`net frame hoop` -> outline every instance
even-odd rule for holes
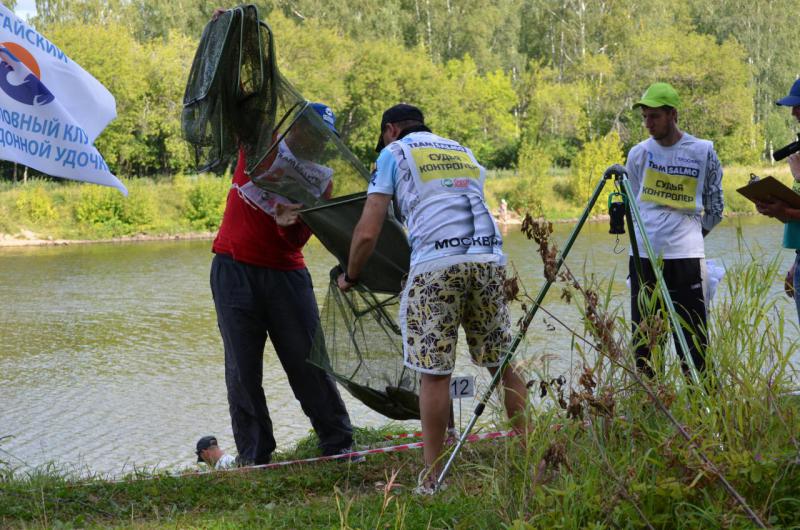
[[[277,137],[268,150],[252,164],[252,168],[248,168],[245,172],[249,177],[253,170],[276,149],[279,143],[282,142],[290,130],[305,112],[311,103],[297,94],[295,89],[286,81],[286,86],[302,100],[288,109],[285,114],[278,122],[273,129],[278,130],[295,109],[300,105],[303,106],[291,120],[283,133]],[[339,136],[335,134],[331,134],[329,138],[337,147],[344,160],[348,161],[357,171],[365,181],[369,181],[370,177],[370,173],[359,159],[348,149]],[[316,112],[309,113],[310,119],[323,127],[328,127],[322,119]]]
[[[214,76],[212,80],[208,85],[204,93],[198,95],[187,101],[186,98],[187,94],[184,95],[183,106],[185,108],[191,105],[193,105],[207,98],[212,87],[216,84],[217,78],[219,75],[219,65],[217,64],[214,71]],[[229,38],[233,24],[232,22],[228,24],[223,41],[226,42]],[[240,9],[239,7],[233,9],[234,11]]]

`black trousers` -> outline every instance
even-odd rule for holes
[[[708,342],[706,329],[707,319],[702,280],[702,275],[700,258],[687,258],[683,259],[663,259],[663,276],[677,313],[685,325],[681,327],[688,346],[690,355],[696,369],[701,375],[705,370],[705,354]],[[633,324],[633,338],[636,349],[636,363],[639,370],[651,377],[655,375],[650,362],[650,352],[647,344],[642,344],[643,338],[639,325],[643,319],[642,310],[638,303],[639,294],[643,287],[651,294],[656,288],[656,278],[652,265],[648,259],[641,258],[642,272],[643,278],[639,278],[634,263],[634,257],[629,258],[629,269],[631,280],[631,312]],[[674,340],[684,373],[688,375],[689,367],[686,360],[687,357],[674,333]],[[665,320],[669,319],[665,311],[660,316]]]
[[[313,338],[319,323],[319,315],[310,275],[307,270],[281,271],[241,263],[226,255],[215,255],[212,262],[210,282],[225,353],[225,378],[234,439],[241,459],[259,464],[268,463],[276,445],[271,421],[262,385],[263,375],[263,355],[267,336],[271,340],[295,396],[318,436],[323,454],[334,454],[352,445],[352,428],[347,411],[333,379],[329,374],[307,362]]]

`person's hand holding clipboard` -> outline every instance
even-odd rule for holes
[[[751,180],[749,184],[736,190],[754,203],[759,213],[775,218],[783,222],[800,219],[800,195],[770,175],[760,180],[756,175],[751,175]],[[800,166],[800,158],[796,161]],[[792,155],[789,159],[797,157]],[[790,160],[790,165],[794,161]]]

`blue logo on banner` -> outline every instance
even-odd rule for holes
[[[6,42],[0,44],[0,89],[17,102],[32,106],[43,106],[53,101],[55,97],[44,85],[40,79],[40,69],[38,64],[30,53],[22,47],[14,43]],[[22,79],[22,66],[23,64],[32,72]]]

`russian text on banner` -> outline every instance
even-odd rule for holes
[[[117,116],[114,98],[107,89],[56,46],[0,3],[0,158],[6,160],[26,165],[49,175],[115,187],[127,195],[127,189],[110,171],[105,161],[93,144],[95,139],[109,122]]]

